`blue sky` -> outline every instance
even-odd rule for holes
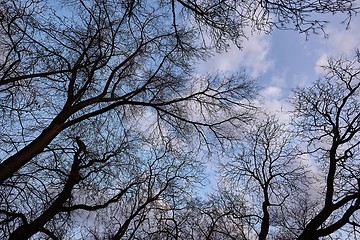
[[[200,72],[205,72],[211,70],[217,70],[225,72],[234,72],[245,68],[250,75],[255,78],[257,82],[263,89],[259,92],[262,96],[260,104],[278,116],[280,120],[287,121],[289,118],[285,111],[292,107],[285,101],[292,89],[298,86],[302,86],[309,85],[316,80],[323,76],[320,66],[326,64],[328,57],[336,58],[343,56],[353,57],[356,49],[360,47],[360,15],[354,17],[348,29],[345,24],[341,24],[344,16],[328,16],[330,22],[325,29],[327,37],[322,34],[306,36],[293,31],[275,30],[270,35],[262,34],[253,34],[248,40],[244,41],[242,50],[238,49],[234,46],[225,53],[215,55],[206,62],[201,64],[199,68]],[[210,176],[216,175],[217,164],[207,163],[207,168],[206,173]],[[210,177],[211,183],[206,187],[205,192],[209,191],[216,186],[215,179]]]
[[[334,15],[324,16],[330,21],[326,26],[325,30],[327,38],[322,33],[306,36],[295,31],[275,30],[270,34],[261,34],[255,33],[251,35],[249,39],[244,41],[242,50],[237,49],[234,45],[228,52],[221,54],[217,54],[199,67],[200,71],[205,71],[209,69],[216,69],[220,71],[227,72],[236,71],[242,68],[247,69],[248,73],[257,79],[257,83],[262,87],[263,104],[268,108],[278,113],[282,107],[286,108],[284,99],[289,95],[291,89],[297,86],[302,86],[310,84],[323,75],[319,66],[326,63],[328,57],[335,57],[346,56],[353,57],[355,49],[360,47],[360,16],[354,16],[347,30],[347,25],[340,22],[347,16],[338,14],[340,15]]]

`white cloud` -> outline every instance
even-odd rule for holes
[[[287,73],[283,72],[272,77],[270,81],[267,83],[265,88],[259,93],[260,97],[258,101],[258,105],[262,107],[266,112],[276,115],[279,120],[284,123],[288,123],[290,119],[289,112],[292,108],[291,104],[285,101],[284,100],[289,93],[288,86],[289,88]]]
[[[266,97],[271,98],[278,98],[280,95],[282,91],[282,89],[278,87],[273,86],[269,86],[271,87],[268,87],[263,90],[261,95],[265,97],[266,99]]]
[[[328,55],[327,53],[323,53],[323,55],[322,53],[316,62],[315,65],[315,72],[320,75],[323,75],[324,73],[323,65],[324,66],[326,66],[328,61],[329,56]]]
[[[199,71],[202,72],[216,71],[231,72],[236,71],[242,68],[246,68],[252,77],[256,77],[265,73],[273,67],[273,61],[269,59],[268,54],[270,50],[271,44],[271,38],[269,35],[261,34],[249,34],[249,39],[245,40],[242,45],[243,49],[241,50],[237,48],[234,44],[230,44],[230,48],[226,53],[216,54],[205,62],[199,67]]]
[[[360,18],[354,18],[347,30],[344,25],[333,25],[335,24],[330,25],[325,29],[328,34],[328,39],[327,39],[321,43],[322,46],[319,51],[319,56],[316,62],[315,71],[319,74],[323,74],[322,66],[326,65],[328,58],[336,58],[346,56],[353,55],[355,50],[360,47],[360,31],[357,30],[360,28]]]
[[[353,22],[352,26],[349,30],[343,29],[337,29],[333,28],[329,30],[329,46],[328,50],[333,54],[338,55],[348,54],[352,53],[354,49],[358,48],[360,44],[360,33],[358,30],[359,26],[360,28],[360,23],[358,22]]]

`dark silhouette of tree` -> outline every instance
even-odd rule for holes
[[[359,160],[360,146],[359,134],[360,130],[360,55],[358,51],[354,60],[345,59],[329,60],[328,66],[324,66],[325,77],[310,86],[294,90],[291,102],[294,106],[293,117],[290,125],[278,122],[274,117],[266,115],[250,122],[247,131],[243,129],[243,137],[240,142],[233,141],[232,149],[228,149],[228,157],[224,159],[220,169],[223,179],[220,184],[227,186],[228,191],[219,191],[217,196],[224,200],[224,195],[231,201],[224,201],[218,205],[214,204],[211,212],[213,217],[205,223],[206,229],[221,229],[221,221],[230,216],[231,221],[227,218],[228,226],[235,222],[242,228],[244,239],[319,239],[338,236],[354,239],[359,234],[360,184]],[[237,190],[241,192],[242,198],[236,198],[228,193]],[[225,239],[232,239],[231,234],[221,236]],[[235,239],[243,239],[238,235]]]
[[[245,132],[243,140],[230,151],[230,158],[225,160],[221,168],[222,174],[225,178],[225,183],[244,192],[244,201],[239,202],[239,209],[244,213],[237,218],[239,223],[249,218],[247,228],[251,232],[250,237],[261,239],[321,239],[325,237],[347,237],[354,240],[359,233],[360,185],[359,159],[360,147],[359,133],[360,129],[360,70],[360,55],[358,51],[354,60],[345,59],[329,60],[328,66],[324,66],[325,77],[310,86],[296,89],[291,99],[294,108],[291,125],[281,124],[272,117],[261,118]]]
[[[244,139],[237,147],[234,154],[229,160],[225,160],[221,168],[222,174],[228,184],[244,192],[244,198],[248,199],[245,204],[248,209],[240,219],[246,218],[248,225],[249,236],[256,236],[260,239],[268,239],[268,235],[273,236],[279,233],[277,214],[278,212],[285,213],[283,210],[296,203],[300,195],[302,190],[306,189],[307,183],[307,172],[295,143],[293,135],[273,116],[265,114],[257,120],[251,123],[249,128],[244,134]],[[275,226],[276,230],[271,231]]]
[[[136,238],[137,231],[144,229],[147,222],[153,221],[155,212],[167,212],[183,202],[183,195],[191,195],[191,188],[201,174],[196,152],[205,148],[212,149],[234,139],[233,133],[252,117],[254,107],[249,103],[256,91],[253,82],[242,72],[229,76],[214,73],[204,76],[194,75],[197,61],[226,48],[229,40],[240,46],[248,26],[254,30],[270,31],[272,27],[289,28],[308,33],[321,30],[325,22],[312,18],[309,12],[324,13],[346,12],[350,18],[357,10],[352,1],[303,1],[299,2],[267,1],[166,1],[64,0],[59,7],[56,1],[11,0],[0,2],[0,105],[2,133],[0,139],[0,237],[13,239],[42,238],[58,239],[63,238]]]
[[[175,209],[171,209],[169,208],[167,212],[158,212],[156,215],[156,221],[151,221],[151,228],[144,229],[142,233],[140,231],[138,236],[145,239],[230,239],[249,239],[249,236],[246,231],[246,222],[239,221],[239,218],[243,217],[245,206],[241,206],[239,205],[244,199],[242,194],[238,195],[228,190],[222,189],[223,190],[222,194],[214,194],[205,199],[195,198],[191,198],[181,204],[181,208]]]
[[[360,136],[360,103],[359,99],[360,93],[360,56],[358,51],[355,60],[346,59],[330,60],[328,66],[324,67],[326,75],[324,79],[316,81],[313,86],[295,90],[293,100],[295,108],[294,113],[296,120],[294,124],[299,130],[305,142],[308,142],[308,150],[311,157],[316,161],[318,168],[318,175],[323,176],[319,185],[323,191],[318,195],[321,207],[307,224],[298,239],[317,239],[321,237],[330,235],[341,228],[356,235],[359,231],[360,190],[359,154]]]

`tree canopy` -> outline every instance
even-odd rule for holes
[[[289,29],[308,34],[322,32],[325,22],[318,17],[328,13],[344,13],[348,22],[359,9],[352,0],[330,1],[246,1],[228,0],[210,1],[164,0],[96,0],[64,1],[12,0],[0,2],[0,117],[2,132],[0,139],[0,237],[6,239],[159,239],[163,238],[246,239],[257,237],[264,239],[273,233],[273,226],[281,226],[283,236],[294,236],[304,239],[326,236],[344,227],[353,226],[352,234],[358,232],[359,184],[358,162],[359,102],[358,58],[354,61],[344,59],[331,62],[324,82],[316,82],[312,88],[295,90],[294,96],[295,116],[299,119],[294,126],[311,142],[307,154],[315,154],[326,180],[321,193],[313,198],[318,207],[309,215],[304,215],[305,224],[292,230],[284,216],[290,216],[293,209],[280,206],[300,192],[298,201],[305,199],[307,181],[296,181],[307,174],[306,166],[290,164],[294,158],[303,154],[294,147],[274,118],[256,119],[259,109],[253,101],[257,93],[256,83],[245,72],[229,75],[210,71],[204,76],[196,72],[197,63],[216,52],[225,51],[231,41],[241,48],[248,30],[270,32],[275,28]],[[196,185],[202,181],[204,162],[201,157],[212,151],[228,151],[230,145],[235,149],[229,157],[233,167],[224,169],[224,179],[229,176],[239,185],[252,181],[255,192],[266,198],[250,216],[248,210],[256,208],[247,204],[248,193],[225,188],[205,200],[196,199]],[[253,130],[246,129],[246,123],[253,123]]]

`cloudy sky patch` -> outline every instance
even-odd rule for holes
[[[230,44],[230,47],[226,53],[216,54],[200,65],[199,71],[203,73],[214,70],[222,72],[235,72],[241,69],[246,68],[248,73],[253,77],[257,77],[265,73],[273,67],[273,61],[269,58],[268,54],[271,48],[271,36],[264,34],[249,34],[249,39],[243,41],[242,49],[237,48],[234,44]]]

